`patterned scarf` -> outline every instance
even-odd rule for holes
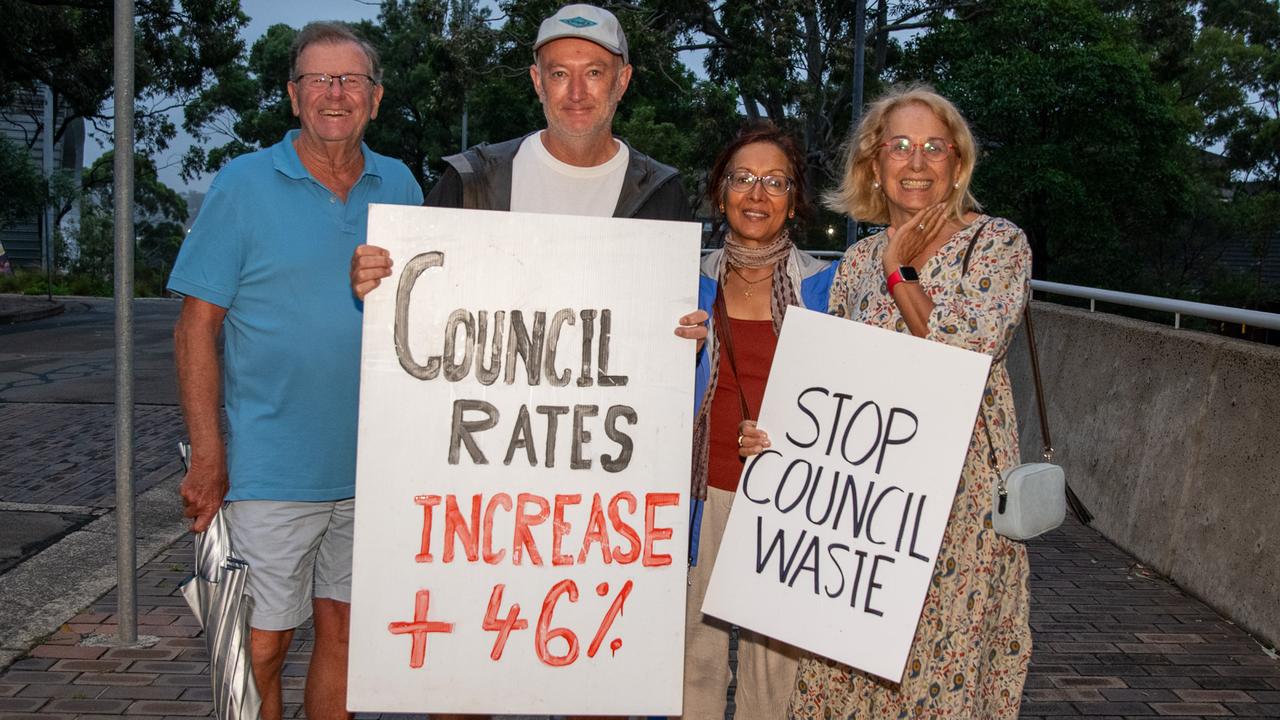
[[[785,229],[771,244],[758,247],[749,247],[736,240],[731,231],[726,234],[724,249],[716,274],[719,292],[723,291],[729,267],[773,267],[773,278],[771,298],[771,315],[775,336],[780,332],[787,306],[801,304],[797,291],[800,282],[798,261],[795,257],[795,247]],[[713,332],[709,338],[708,357],[710,376],[694,425],[691,492],[695,499],[705,500],[707,495],[710,410],[713,397],[717,388],[720,364],[720,333],[724,331],[718,328],[713,314],[711,325]]]

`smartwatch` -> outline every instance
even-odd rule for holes
[[[886,281],[888,294],[892,295],[894,287],[901,282],[907,282],[914,283],[919,281],[918,274],[914,267],[907,265],[903,265],[888,276]]]

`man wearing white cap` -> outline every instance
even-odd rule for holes
[[[618,104],[627,89],[632,73],[625,35],[614,14],[589,4],[567,5],[542,22],[533,48],[535,61],[528,71],[544,110],[548,128],[497,144],[482,144],[446,159],[448,168],[426,197],[427,206],[670,220],[691,220],[688,200],[677,171],[642,154],[612,134],[612,122]],[[358,247],[351,261],[352,288],[362,298],[392,272],[389,254],[382,248],[367,245]]]
[[[612,120],[632,75],[625,35],[614,14],[588,4],[567,5],[542,22],[534,46],[535,62],[529,70],[547,121],[547,129],[503,143],[478,146],[458,155],[445,158],[450,167],[429,194],[425,204],[435,206],[676,220],[690,219],[687,199],[676,171],[645,156],[612,135]]]

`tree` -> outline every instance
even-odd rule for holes
[[[1156,82],[1134,39],[1131,21],[1104,13],[1093,0],[988,0],[962,20],[949,17],[911,43],[901,76],[929,80],[962,108],[985,150],[975,180],[975,189],[993,213],[1010,216],[1027,231],[1034,252],[1036,277],[1103,286],[1154,289],[1168,280],[1153,271],[1137,278],[1113,269],[1169,256],[1192,218],[1198,187],[1191,170],[1196,159],[1186,141],[1190,131],[1169,93]],[[1010,32],[1010,28],[1035,28],[1035,32]]]
[[[136,273],[143,291],[158,294],[175,260],[185,234],[183,222],[187,219],[187,205],[181,195],[160,181],[154,164],[147,156],[138,155],[135,159],[134,213]],[[113,152],[108,152],[99,158],[84,173],[82,183],[82,198],[79,224],[73,234],[79,251],[71,270],[97,279],[110,280],[113,270],[114,244],[114,213]]]
[[[296,126],[286,89],[290,62],[290,48],[297,30],[283,24],[275,24],[254,43],[248,57],[240,57],[214,70],[212,83],[205,87],[184,108],[184,127],[197,141],[184,155],[181,175],[187,181],[204,173],[214,173],[232,158],[279,141],[289,129]]]
[[[75,118],[83,118],[105,133],[113,115],[106,101],[112,96],[114,3],[110,0],[14,0],[5,4],[6,42],[0,45],[0,100],[11,99],[17,91],[35,91],[41,84],[53,90],[55,102],[68,109],[53,132],[56,141]],[[184,104],[211,81],[212,70],[232,61],[244,50],[237,34],[247,21],[237,0],[140,0],[136,5],[135,44],[136,129],[141,150],[162,151],[177,131],[167,112]]]
[[[444,171],[443,157],[462,150],[464,112],[467,144],[503,141],[544,126],[542,111],[529,78],[532,42],[541,20],[559,8],[559,0],[499,3],[500,16],[488,17],[475,0],[384,0],[377,23],[363,22],[355,28],[378,49],[383,61],[385,92],[379,114],[366,131],[366,140],[372,149],[403,160],[426,188]],[[714,152],[739,124],[732,94],[714,84],[699,80],[678,60],[672,28],[660,22],[661,16],[642,6],[613,6],[626,30],[636,71],[615,123],[615,130],[638,148],[684,171],[687,178],[697,178],[710,163]],[[215,81],[187,106],[185,127],[207,145],[216,139],[222,144],[193,148],[184,159],[184,177],[217,170],[231,157],[276,142],[294,123],[285,92],[288,50],[296,30],[277,24],[255,43],[248,57],[219,69]]]

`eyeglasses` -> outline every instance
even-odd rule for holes
[[[895,160],[908,160],[912,155],[915,148],[919,147],[925,159],[931,162],[940,162],[949,157],[955,146],[940,138],[929,138],[919,143],[912,143],[908,137],[899,136],[881,144],[881,147],[888,148],[888,155]]]
[[[362,93],[367,91],[377,82],[368,74],[348,73],[340,75],[331,75],[327,73],[301,73],[294,79],[295,83],[307,89],[327,92],[336,80],[343,91],[353,93]]]
[[[786,176],[780,175],[774,175],[758,176],[749,171],[741,170],[735,170],[725,176],[728,188],[739,193],[749,193],[757,183],[761,184],[768,195],[775,196],[785,196],[792,187],[792,180]]]

